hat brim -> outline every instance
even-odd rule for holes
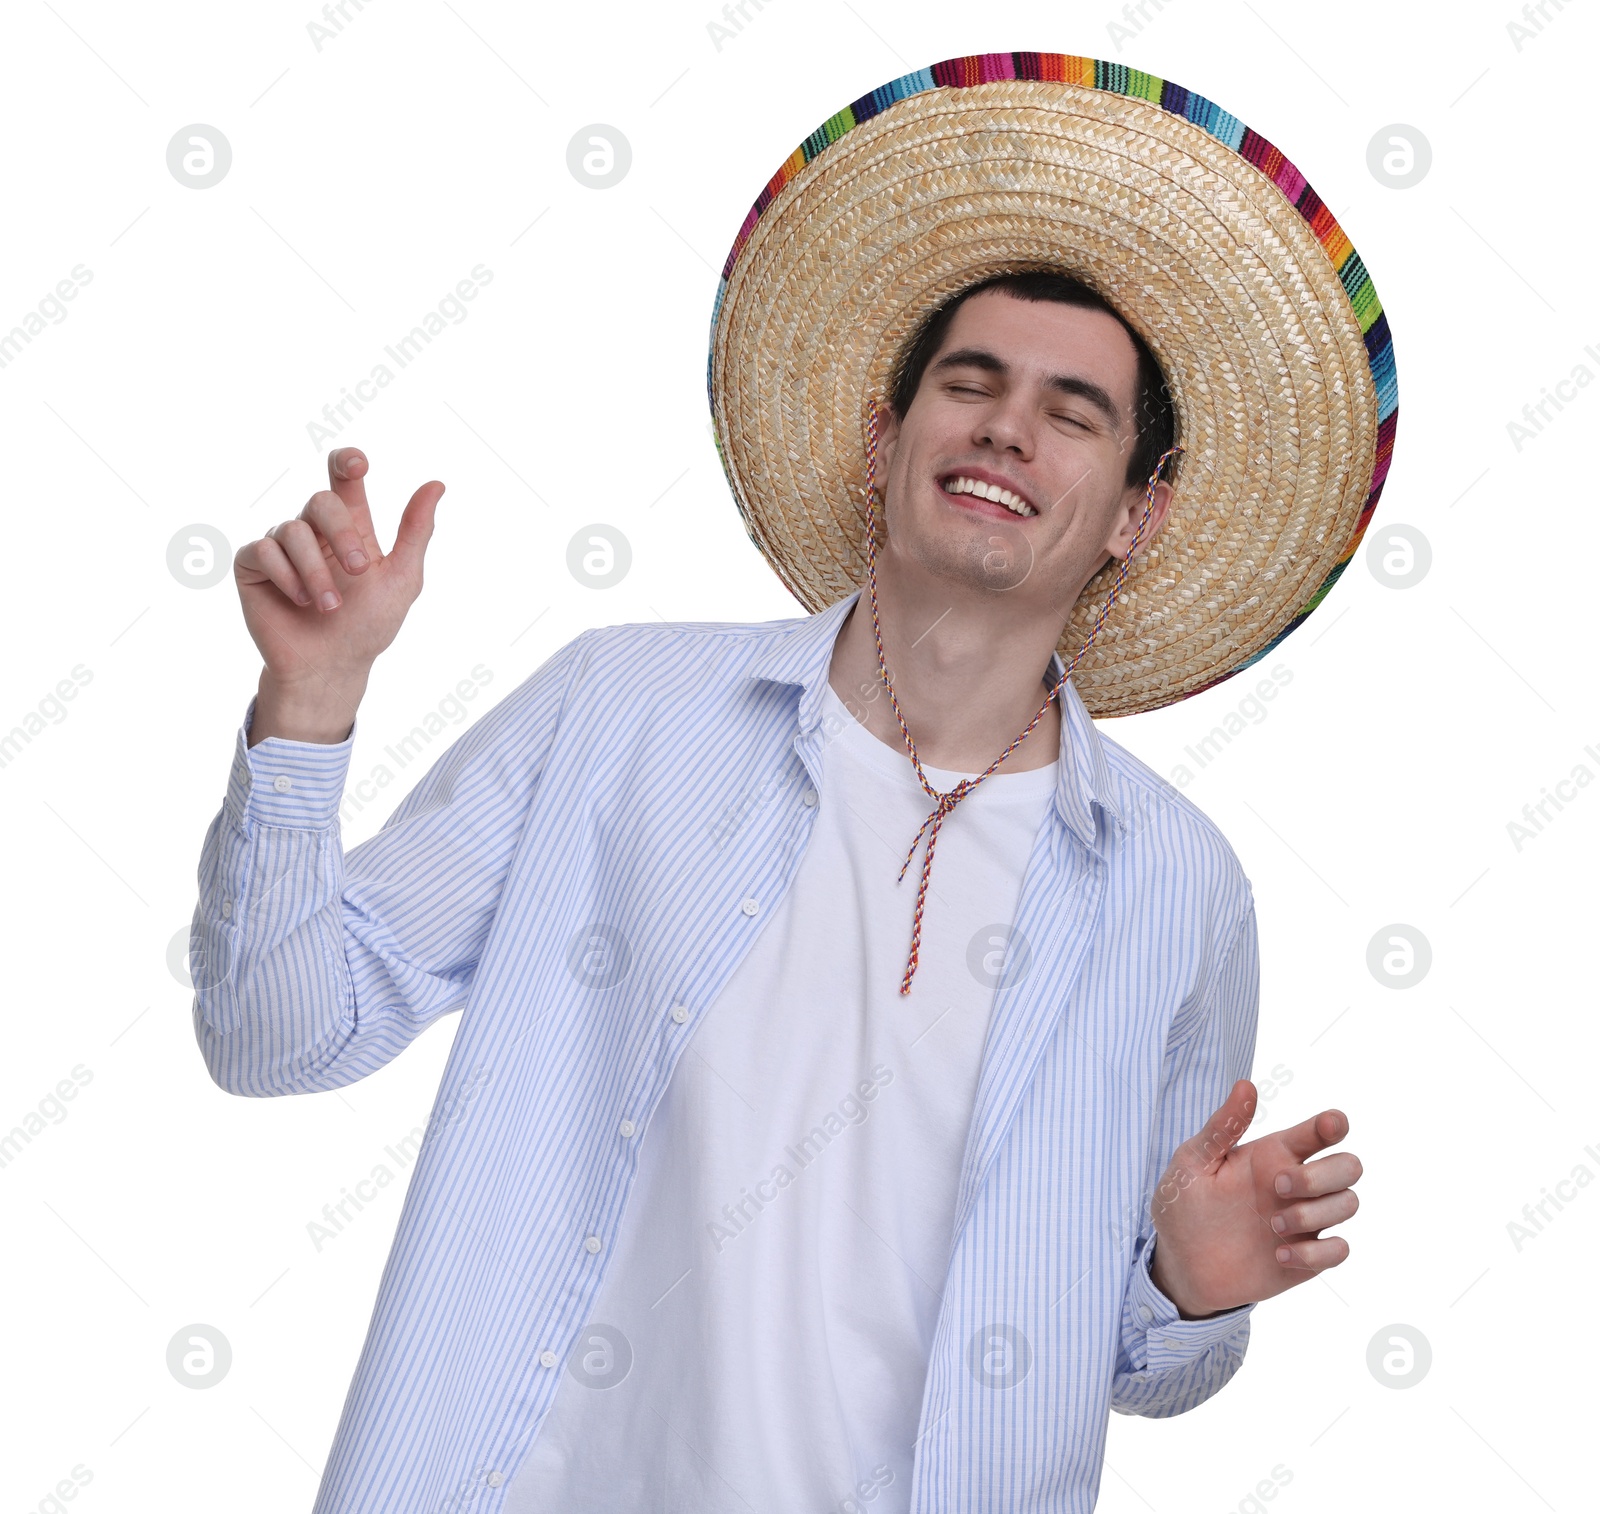
[[[1132,564],[1118,605],[1072,679],[1090,712],[1101,717],[1161,707],[1210,687],[1255,662],[1310,615],[1357,548],[1387,474],[1398,408],[1389,325],[1361,260],[1313,189],[1275,147],[1199,95],[1116,65],[1059,55],[1002,54],[949,61],[893,81],[830,119],[790,156],[752,208],[726,262],[713,314],[707,379],[718,451],[748,532],[789,589],[812,612],[857,588],[865,577],[866,428],[872,402],[887,402],[895,354],[924,317],[953,292],[998,272],[1048,267],[1070,272],[1100,290],[1149,345],[1169,378],[1184,456],[1166,526]],[[1081,647],[1118,565],[1109,564],[1089,581],[1065,626],[1059,649],[1067,660]]]

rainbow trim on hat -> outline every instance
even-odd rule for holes
[[[1397,378],[1389,324],[1364,263],[1320,196],[1281,150],[1212,101],[1173,82],[1114,63],[1084,57],[1045,53],[1009,52],[951,58],[894,79],[848,105],[820,125],[788,157],[751,206],[722,269],[711,319],[713,338],[731,271],[762,214],[799,170],[852,128],[900,100],[933,88],[960,88],[1001,80],[1064,82],[1146,100],[1203,128],[1270,178],[1312,229],[1335,266],[1363,334],[1378,405],[1379,420],[1371,485],[1364,506],[1339,561],[1297,615],[1263,648],[1202,688],[1212,687],[1264,657],[1308,617],[1348,566],[1369,524],[1390,468],[1397,420]],[[707,392],[714,405],[710,357],[708,353]]]

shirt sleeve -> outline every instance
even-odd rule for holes
[[[1248,1341],[1254,1302],[1198,1320],[1182,1320],[1174,1303],[1154,1283],[1150,1271],[1157,1239],[1149,1210],[1155,1187],[1177,1147],[1201,1129],[1239,1078],[1248,1077],[1255,1050],[1259,980],[1257,931],[1253,903],[1247,902],[1240,921],[1222,955],[1195,1026],[1168,1054],[1147,1189],[1122,1309],[1119,1350],[1110,1406],[1119,1412],[1157,1418],[1183,1413],[1208,1399],[1225,1385],[1241,1365]]]
[[[198,871],[199,895],[191,926],[192,1019],[201,1054],[215,1082],[230,1093],[256,1097],[322,1091],[350,1084],[385,1065],[435,1020],[464,1003],[539,781],[582,643],[582,635],[562,649],[455,740],[403,799],[376,835],[344,853],[338,814],[359,718],[344,742],[325,744],[270,737],[247,744],[257,699],[252,698],[238,730],[223,804],[205,834]]]

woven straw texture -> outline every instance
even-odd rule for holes
[[[887,402],[895,354],[920,320],[949,294],[996,272],[1053,266],[1099,288],[1149,344],[1169,377],[1184,454],[1167,525],[1132,564],[1121,600],[1072,679],[1091,714],[1108,717],[1160,707],[1217,684],[1265,655],[1314,609],[1355,551],[1387,474],[1397,408],[1389,326],[1359,257],[1311,188],[1276,148],[1198,95],[1122,67],[1059,55],[1003,54],[949,61],[892,82],[832,118],[791,155],[751,210],[726,264],[712,322],[707,384],[719,452],[748,533],[801,603],[814,612],[863,583],[867,425],[871,399]],[[1064,660],[1079,649],[1117,571],[1111,562],[1086,585],[1060,640]]]

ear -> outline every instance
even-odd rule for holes
[[[900,419],[887,403],[875,405],[877,417],[879,474],[880,480],[887,476],[901,428]]]
[[[1112,559],[1119,561],[1126,557],[1146,508],[1146,489],[1141,485],[1124,490],[1120,507],[1113,521],[1112,529],[1104,549]],[[1144,550],[1159,532],[1167,517],[1173,494],[1173,487],[1165,481],[1155,484],[1150,506],[1150,515],[1135,551],[1135,557]]]

